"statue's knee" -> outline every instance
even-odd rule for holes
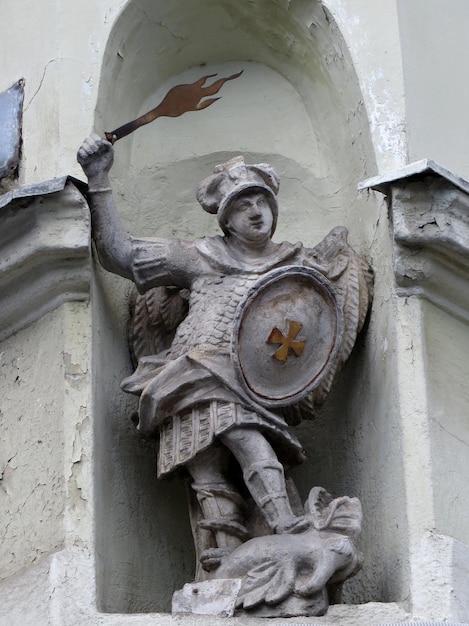
[[[252,428],[249,429],[245,428],[235,428],[222,435],[221,439],[225,446],[229,448],[238,459],[240,455],[242,456],[251,455],[257,448],[260,452],[259,440],[262,435]]]

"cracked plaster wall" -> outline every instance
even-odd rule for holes
[[[6,89],[12,77],[25,77],[25,92],[23,126],[23,150],[19,173],[19,182],[24,185],[47,180],[65,173],[81,175],[75,156],[78,143],[90,132],[90,122],[95,103],[103,49],[114,19],[125,4],[125,0],[87,0],[77,3],[66,0],[43,0],[40,7],[32,0],[19,3],[14,0],[3,0],[2,5],[3,18],[0,22],[0,38],[2,42],[2,66],[0,74],[0,89]]]
[[[87,304],[74,303],[64,305],[0,344],[0,381],[2,392],[0,415],[2,426],[0,437],[0,509],[1,513],[0,578],[5,578],[66,546],[90,547],[92,543],[91,431],[89,381],[90,371],[88,347],[90,329]]]
[[[469,503],[465,495],[467,491],[467,476],[469,476],[469,424],[467,416],[467,409],[469,402],[469,365],[467,357],[469,353],[469,338],[468,325],[429,303],[424,302],[423,307],[428,388],[428,400],[430,423],[430,434],[432,446],[435,523],[435,531],[450,536],[464,544],[469,545]]]
[[[76,147],[92,128],[101,133],[139,115],[173,81],[217,69],[230,71],[241,62],[246,66],[242,81],[225,85],[222,100],[205,113],[179,119],[176,133],[164,120],[119,143],[114,182],[123,219],[135,233],[192,236],[216,232],[212,219],[200,213],[193,196],[194,186],[215,164],[243,150],[252,158],[273,161],[282,175],[283,214],[277,237],[316,243],[337,222],[350,226],[352,243],[370,258],[377,272],[376,298],[368,332],[319,420],[303,428],[310,444],[310,465],[297,477],[304,492],[313,483],[363,498],[365,513],[363,544],[368,566],[346,591],[346,599],[387,601],[404,598],[407,590],[406,511],[396,373],[400,353],[395,341],[403,330],[394,324],[399,310],[393,293],[386,207],[374,195],[357,198],[355,190],[359,179],[403,165],[407,158],[409,136],[404,124],[414,133],[418,126],[405,104],[402,65],[406,68],[406,85],[418,114],[423,87],[409,72],[413,49],[407,38],[401,57],[400,29],[411,35],[419,25],[418,3],[401,3],[398,24],[396,3],[385,0],[323,0],[324,8],[316,1],[244,2],[152,2],[43,0],[39,12],[35,3],[3,0],[2,11],[15,17],[15,29],[7,19],[0,23],[3,56],[0,89],[23,75],[26,80],[23,157],[19,183],[31,184],[66,172],[83,177],[75,160]],[[53,454],[47,461],[49,482],[27,475],[10,511],[25,503],[34,539],[22,541],[19,527],[9,526],[5,562],[9,574],[43,554],[69,543],[92,544],[91,494],[94,482],[97,486],[99,600],[103,608],[126,611],[168,608],[168,594],[191,569],[192,559],[182,487],[155,481],[153,446],[135,438],[128,421],[132,403],[119,392],[118,383],[130,367],[124,341],[126,285],[100,272],[96,277],[93,298],[94,394],[97,461],[92,478],[89,454],[92,449],[86,394],[73,369],[65,380],[66,363],[60,353],[61,317],[68,304],[7,342],[9,394],[15,394],[15,353],[23,354],[21,365],[46,391],[53,372],[64,386],[53,384],[55,406],[36,419]],[[427,150],[434,137],[454,159],[449,165],[464,174],[464,155],[447,141],[440,124],[436,133],[413,134],[410,155]],[[21,468],[9,442],[2,463],[1,498]],[[51,361],[36,375],[26,347],[35,341],[35,353],[48,340]],[[43,491],[50,506],[51,529],[42,527],[34,494]],[[77,359],[72,351],[89,341],[84,328],[70,340],[70,365],[87,362],[83,355]],[[464,539],[464,529],[453,515],[438,523]],[[425,121],[445,108],[441,98],[425,107]],[[38,451],[30,432],[22,427],[14,437]],[[453,98],[454,120],[446,121],[453,130],[466,99]],[[424,79],[440,84],[441,65],[424,72]],[[29,397],[21,392],[11,397],[11,406],[28,407]],[[438,360],[437,334],[429,330],[429,345]],[[443,389],[436,384],[430,402],[443,403]],[[462,419],[456,418],[456,436],[466,440]],[[443,479],[439,480],[440,497],[451,504]],[[449,456],[446,434],[434,439]],[[66,415],[66,426],[61,431],[52,417]],[[402,499],[398,508],[387,494],[396,492]],[[19,37],[27,36],[28,46],[18,46]],[[46,455],[33,456],[43,468]],[[19,548],[12,565],[11,550],[18,543]],[[332,440],[333,455],[323,454]],[[292,121],[299,130],[291,140]],[[402,22],[403,6],[409,18]],[[163,207],[156,217],[153,206]],[[282,126],[283,112],[290,114]],[[226,117],[234,122],[227,130]]]
[[[97,102],[101,70],[107,39],[120,12],[132,3],[125,0],[85,0],[77,4],[66,0],[43,0],[40,11],[35,11],[35,3],[30,0],[18,3],[13,0],[3,0],[2,14],[14,16],[14,22],[4,19],[0,25],[2,45],[2,71],[0,77],[0,89],[6,89],[16,78],[24,76],[26,81],[23,128],[25,140],[19,181],[28,184],[45,180],[64,173],[81,176],[81,172],[75,161],[76,144],[90,131],[90,122]],[[364,104],[372,124],[374,149],[380,172],[401,165],[406,152],[402,110],[403,94],[398,31],[395,14],[395,3],[382,0],[370,4],[367,0],[323,0],[325,5],[338,26],[350,52],[364,97]],[[166,21],[166,15],[154,17],[142,2],[142,8],[135,10],[136,22],[152,21],[159,38],[164,30],[176,44],[182,61],[187,43],[183,34]],[[317,11],[315,1],[295,2],[277,2],[278,7],[290,6],[297,17],[306,24]],[[339,50],[331,50],[325,55],[330,71],[334,71]],[[28,47],[18,45],[19,36],[27,37]],[[121,114],[129,113],[125,120],[135,117],[134,110],[128,111],[121,108]],[[141,63],[146,74],[145,65],[154,63],[152,56]],[[271,41],[273,49],[277,48],[280,38]],[[259,17],[266,8],[259,2]],[[290,38],[290,50],[296,46],[294,38]],[[187,13],[187,8],[195,3],[186,3],[182,12]],[[155,76],[160,83],[165,81],[156,72]],[[163,46],[160,52],[165,56],[168,48]],[[179,71],[185,70],[184,63],[179,63]],[[118,51],[123,55],[125,51],[121,46]],[[177,68],[166,75],[178,73]],[[210,11],[215,12],[213,2]],[[29,27],[32,15],[34,23]]]

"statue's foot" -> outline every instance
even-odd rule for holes
[[[232,552],[234,548],[226,547],[221,548],[210,548],[203,551],[200,557],[200,562],[203,569],[208,572],[212,571],[219,567],[223,559],[227,556]]]
[[[311,519],[305,516],[301,516],[297,517],[293,517],[289,518],[285,521],[278,524],[275,530],[275,534],[295,534],[303,532],[307,530],[311,527],[312,523]]]

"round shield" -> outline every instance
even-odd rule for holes
[[[268,272],[254,284],[240,303],[236,315],[231,345],[233,362],[240,382],[248,395],[262,405],[268,407],[285,406],[294,403],[319,386],[337,362],[343,335],[343,316],[331,284],[319,271],[301,266],[285,266]]]

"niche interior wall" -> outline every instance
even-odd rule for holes
[[[256,2],[221,0],[131,0],[114,23],[104,54],[94,128],[101,135],[155,107],[171,86],[212,74],[227,76],[243,69],[243,75],[222,87],[220,100],[210,107],[175,119],[162,118],[117,142],[112,181],[123,225],[135,235],[192,238],[218,233],[215,217],[204,213],[194,197],[196,184],[212,172],[214,166],[242,153],[248,162],[273,163],[281,176],[279,225],[274,240],[302,241],[312,247],[335,225],[347,225],[354,247],[373,261],[379,207],[365,197],[357,197],[357,182],[377,172],[368,121],[351,60],[339,30],[321,1],[260,1]],[[96,514],[98,608],[111,612],[169,611],[171,593],[192,575],[194,560],[183,484],[177,480],[162,483],[156,480],[156,444],[139,439],[129,418],[136,405],[119,390],[119,381],[131,371],[125,336],[129,284],[97,269],[94,280],[94,402],[96,418]],[[348,602],[394,600],[398,596],[400,573],[391,574],[376,563],[383,536],[393,536],[390,506],[375,484],[378,476],[400,483],[399,463],[384,462],[379,450],[389,446],[392,407],[380,406],[379,391],[386,383],[382,367],[374,369],[378,332],[387,323],[382,309],[371,318],[367,336],[342,377],[336,392],[316,420],[301,426],[301,436],[309,453],[309,462],[294,474],[303,496],[317,483],[337,495],[347,493],[361,497],[365,508],[364,550],[369,570],[345,594]],[[364,427],[371,412],[378,421],[379,436],[372,449]],[[372,376],[373,392],[363,392],[369,380]]]

